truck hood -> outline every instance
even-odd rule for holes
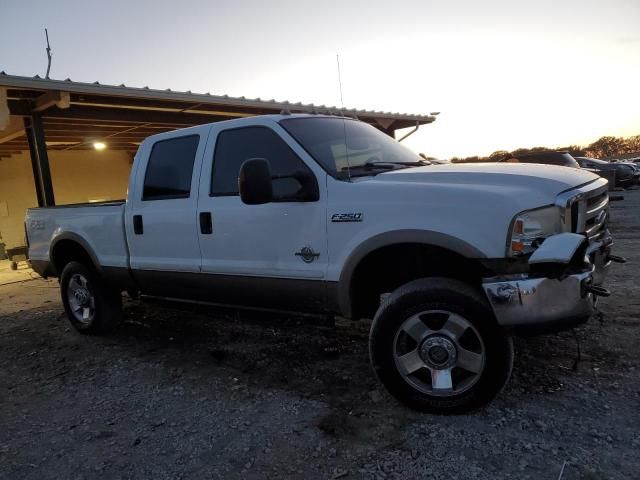
[[[436,165],[403,169],[383,173],[373,177],[362,177],[377,182],[419,183],[430,184],[444,184],[460,186],[467,185],[471,188],[484,187],[504,187],[534,191],[549,198],[553,198],[561,192],[589,183],[600,177],[582,169],[558,166],[535,164],[489,163]]]
[[[593,184],[596,189],[599,176],[579,169],[547,165],[486,163],[482,164],[462,164],[429,166],[401,169],[367,177],[355,177],[352,182],[329,182],[330,198],[331,227],[355,246],[369,238],[391,232],[406,232],[421,231],[441,240],[444,249],[459,244],[467,245],[459,254],[490,258],[504,258],[507,239],[515,216],[522,212],[555,204],[560,193]],[[358,213],[363,228],[360,236],[333,220],[333,214]]]

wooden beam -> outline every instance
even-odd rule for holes
[[[11,116],[10,115],[8,124],[4,130],[0,130],[0,145],[4,143],[8,142],[20,137],[24,136],[25,133],[24,126],[22,121],[19,117]]]
[[[149,110],[170,111],[176,112],[190,110],[201,111],[205,113],[235,117],[253,116],[260,113],[277,113],[282,110],[283,106],[264,104],[262,106],[230,105],[223,102],[219,103],[209,101],[203,102],[199,99],[188,100],[184,99],[180,100],[140,98],[83,94],[74,94],[70,97],[72,105],[101,107]],[[289,107],[295,108],[296,104]]]
[[[123,120],[119,120],[115,121],[102,119],[102,120],[65,119],[64,119],[43,119],[44,124],[46,127],[53,126],[86,126],[102,128],[129,128],[133,126],[138,126],[146,128],[183,128],[183,124],[170,123],[152,122],[154,123]]]
[[[90,145],[80,145],[70,150],[63,145],[57,146],[49,146],[48,149],[51,152],[90,152],[94,152],[99,153],[95,151],[94,147]],[[107,148],[111,151],[115,151],[136,152],[139,146],[136,145],[131,145],[127,146],[110,146]]]
[[[129,129],[108,129],[75,127],[65,128],[49,128],[45,125],[47,135],[64,135],[85,136],[89,136],[93,135],[97,136],[101,136],[119,134],[126,134],[140,136],[147,136],[167,131],[171,131],[175,128],[154,129],[144,128],[137,128],[133,130]]]
[[[0,136],[0,144],[2,144],[15,139],[21,137],[25,135],[25,131],[22,129],[23,130],[18,130],[11,133],[5,134],[2,135],[4,136]]]
[[[2,143],[0,143],[0,146],[7,145],[15,143],[23,143],[26,141],[24,137],[15,137],[13,138],[8,140]],[[23,136],[25,132],[23,130]]]
[[[15,154],[21,153],[19,152],[10,152],[6,153],[4,152],[0,152],[0,159],[4,158],[8,158]]]
[[[162,131],[157,131],[151,132],[147,131],[143,132],[131,131],[100,131],[96,130],[90,131],[79,131],[71,129],[69,130],[59,130],[53,131],[46,129],[47,137],[68,137],[85,138],[104,137],[127,136],[140,137],[144,138],[148,136],[160,133]]]
[[[131,135],[119,136],[121,135],[108,137],[105,135],[52,135],[47,132],[47,142],[60,142],[64,141],[73,142],[89,142],[93,141],[120,142],[120,143],[127,142],[140,142],[145,139],[149,135],[129,136]]]
[[[0,150],[7,150],[11,151],[18,150],[27,150],[28,148],[28,142],[24,142],[23,144],[16,144],[6,145],[0,146]]]
[[[69,92],[49,91],[36,98],[35,105],[32,110],[36,112],[41,112],[48,109],[53,106],[57,106],[58,108],[63,109],[69,108],[70,104],[70,96]]]
[[[175,112],[157,112],[153,111],[114,109],[94,107],[85,107],[73,106],[68,109],[62,110],[53,107],[42,114],[44,119],[76,119],[99,121],[107,120],[118,121],[124,120],[142,123],[168,123],[177,124],[181,127],[197,125],[229,119],[232,117],[226,117]]]
[[[55,124],[50,124],[46,122],[44,124],[47,134],[48,135],[61,133],[70,134],[94,134],[98,135],[103,134],[112,134],[131,129],[131,126],[125,128],[121,127],[114,128],[102,127],[97,127],[89,125],[81,126],[80,125],[70,126]],[[143,134],[148,135],[155,134],[160,132],[173,130],[177,127],[171,127],[153,128],[141,126],[129,131],[130,133]]]
[[[213,116],[223,116],[229,118],[241,118],[254,116],[257,114],[252,112],[250,113],[230,111],[198,109],[181,108],[157,106],[123,105],[116,104],[110,100],[106,103],[71,102],[74,105],[85,107],[92,107],[127,110],[154,112],[177,113],[193,114]],[[264,113],[279,113],[278,108]]]
[[[75,148],[79,148],[80,146],[85,144],[93,149],[93,142],[89,141],[74,139],[69,139],[65,140],[59,139],[51,139],[47,137],[47,147],[56,146],[63,146]],[[134,139],[118,141],[110,139],[103,140],[102,143],[106,143],[108,147],[117,146],[137,145],[137,144],[141,143],[142,139]],[[99,142],[99,139],[94,140]]]

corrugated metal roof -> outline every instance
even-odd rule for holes
[[[329,114],[342,114],[352,116],[364,116],[389,121],[413,122],[425,124],[435,121],[435,116],[393,112],[387,112],[348,108],[342,109],[336,106],[331,106],[297,103],[287,101],[265,100],[258,98],[233,97],[226,95],[216,95],[208,93],[194,93],[190,91],[184,92],[180,91],[152,89],[148,87],[131,87],[124,84],[116,85],[101,84],[97,81],[92,83],[75,82],[68,78],[64,80],[45,79],[38,76],[30,77],[10,75],[1,70],[0,75],[0,87],[19,89],[48,91],[52,90],[80,94],[98,95],[136,99],[197,103],[201,105],[211,105],[276,110],[288,110],[292,112],[320,113]]]

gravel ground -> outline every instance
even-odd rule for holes
[[[367,358],[368,323],[339,321],[335,329],[307,319],[159,303],[126,302],[126,323],[112,335],[99,338],[81,336],[69,327],[61,306],[56,281],[34,280],[0,287],[0,479],[169,478],[453,478],[607,479],[640,478],[640,354],[636,344],[639,333],[640,190],[625,192],[625,201],[613,203],[612,212],[616,251],[633,262],[612,267],[608,284],[615,294],[600,304],[605,321],[594,320],[575,331],[549,336],[517,340],[514,373],[506,389],[488,408],[471,415],[453,417],[418,414],[398,405],[375,381]],[[582,357],[576,365],[578,339]]]

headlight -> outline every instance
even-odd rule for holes
[[[514,256],[523,255],[531,253],[539,246],[546,237],[563,232],[563,227],[560,208],[555,206],[551,206],[522,212],[515,217],[511,225],[513,225],[508,244],[508,256]]]

